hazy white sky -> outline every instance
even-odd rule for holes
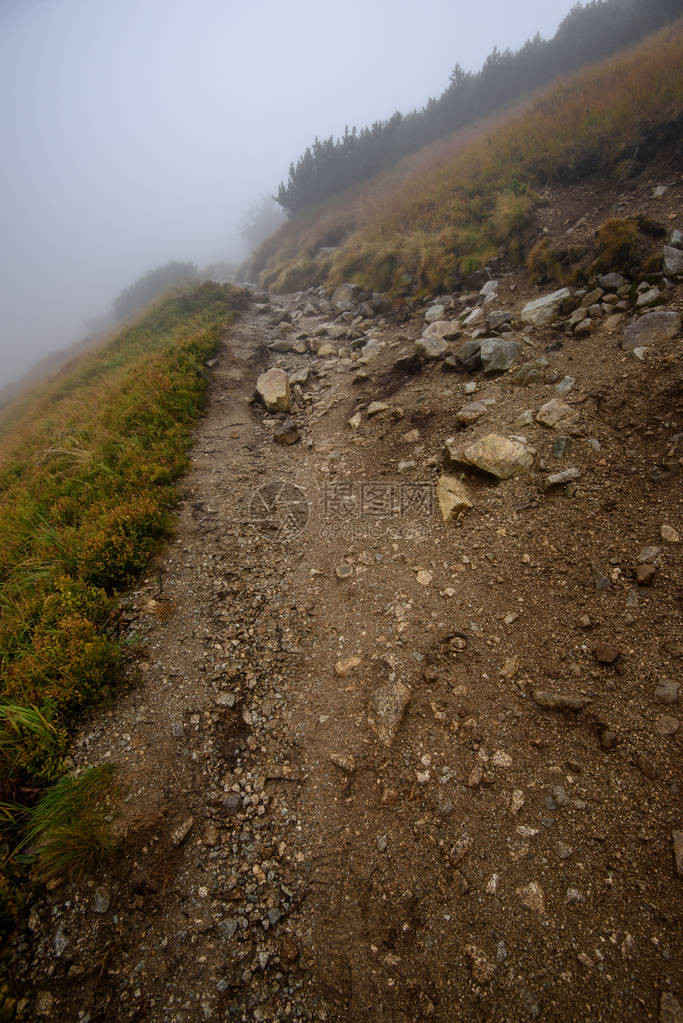
[[[321,137],[416,107],[443,90],[455,63],[477,70],[494,45],[516,47],[537,31],[551,37],[574,0],[488,0],[484,5],[465,0],[347,0],[342,4],[317,0],[4,0],[0,2],[0,386],[42,356],[80,337],[85,319],[105,312],[118,292],[142,273],[172,259],[207,262],[241,255],[238,225],[247,207],[263,193],[273,193],[289,166],[316,134]]]

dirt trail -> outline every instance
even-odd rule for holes
[[[680,528],[681,491],[677,474],[656,471],[680,441],[673,342],[643,365],[619,350],[616,336],[601,335],[608,357],[594,359],[595,336],[551,349],[557,335],[534,336],[558,375],[578,378],[569,400],[579,419],[569,460],[583,472],[577,491],[542,491],[535,476],[495,484],[473,475],[467,482],[474,507],[458,524],[443,522],[433,502],[443,446],[471,377],[428,366],[412,377],[392,370],[404,331],[416,337],[422,326],[378,321],[364,369],[323,303],[297,296],[254,306],[215,360],[208,414],[198,430],[175,537],[126,606],[129,636],[142,644],[129,689],[110,710],[98,711],[77,741],[75,763],[117,762],[126,789],[124,853],[97,878],[47,893],[35,907],[16,951],[24,1017],[71,1021],[320,1020],[410,1023],[415,1020],[646,1020],[680,999],[680,888],[672,858],[672,829],[679,828],[680,733],[672,732],[679,708],[657,702],[656,687],[675,676],[681,651],[676,602],[680,547],[660,540],[662,523]],[[251,400],[257,375],[269,364],[311,373],[308,382],[294,388],[294,414],[302,439],[291,447],[273,444],[274,419]],[[476,398],[491,398],[484,432],[520,433],[519,415],[557,396],[551,381],[516,389],[498,378],[479,380]],[[266,351],[271,341],[300,335],[335,342],[332,353]],[[549,711],[532,699],[536,688],[583,698],[580,712]],[[657,545],[655,584],[645,589],[633,581],[639,550]],[[553,465],[554,434],[536,424],[524,427],[540,457]],[[501,284],[500,303],[522,303],[517,277]],[[608,643],[620,654],[613,664],[599,663],[594,650]],[[368,416],[373,400],[388,406]],[[360,408],[361,426],[347,424]]]

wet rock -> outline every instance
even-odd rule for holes
[[[383,684],[371,697],[369,708],[369,723],[371,728],[383,744],[387,746],[391,744],[402,721],[410,701],[411,695],[410,689],[400,682],[396,682]]]
[[[448,350],[448,346],[446,342],[437,337],[432,337],[424,336],[415,342],[415,350],[419,357],[428,361],[435,360],[442,358]]]
[[[455,462],[472,466],[499,479],[507,480],[530,469],[533,463],[533,455],[525,445],[498,434],[490,434],[460,451],[454,450],[454,442],[448,441],[446,443],[448,457]]]
[[[290,406],[290,389],[288,375],[281,369],[273,368],[260,375],[257,381],[256,390],[260,399],[269,412],[288,411]]]
[[[646,314],[634,320],[626,327],[622,341],[622,349],[629,351],[641,346],[649,347],[672,339],[679,333],[681,325],[681,314],[671,311],[655,311]]]
[[[296,425],[292,420],[288,420],[274,429],[273,439],[276,443],[285,446],[289,446],[297,443],[300,439],[300,435]]]
[[[480,356],[482,368],[485,374],[490,374],[506,372],[518,361],[520,352],[519,342],[494,339],[482,340],[480,347]]]
[[[539,706],[545,709],[561,711],[561,712],[568,711],[577,712],[589,705],[592,702],[590,698],[576,696],[569,694],[555,692],[545,691],[538,689],[533,692],[534,702]]]
[[[575,425],[579,416],[576,411],[568,405],[557,398],[553,398],[542,406],[536,416],[536,421],[541,424],[550,428],[566,428]]]
[[[436,495],[443,521],[447,522],[458,517],[473,506],[464,484],[454,477],[442,476],[438,481],[436,488]]]
[[[539,327],[550,324],[556,317],[564,304],[571,300],[571,290],[563,288],[526,304],[522,310],[521,317],[523,323]]]

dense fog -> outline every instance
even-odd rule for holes
[[[77,341],[92,323],[108,313],[115,298],[145,272],[176,259],[202,266],[220,261],[238,262],[247,255],[248,245],[241,231],[247,212],[276,191],[289,166],[316,135],[322,137],[420,106],[442,91],[454,66],[477,70],[494,45],[516,47],[537,32],[550,37],[572,4],[569,0],[493,0],[477,7],[466,0],[393,0],[380,3],[254,0],[240,4],[227,0],[0,0],[0,106],[2,213],[0,236],[0,388],[44,355]]]

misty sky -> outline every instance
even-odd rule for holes
[[[106,313],[114,296],[141,274],[172,259],[207,262],[243,257],[238,225],[250,203],[275,190],[290,165],[316,134],[321,137],[419,106],[443,90],[455,63],[476,71],[494,45],[516,47],[537,31],[551,37],[574,0],[421,0],[348,0],[331,4],[320,0],[17,0],[0,0],[0,387],[40,357],[81,337],[85,319]]]

